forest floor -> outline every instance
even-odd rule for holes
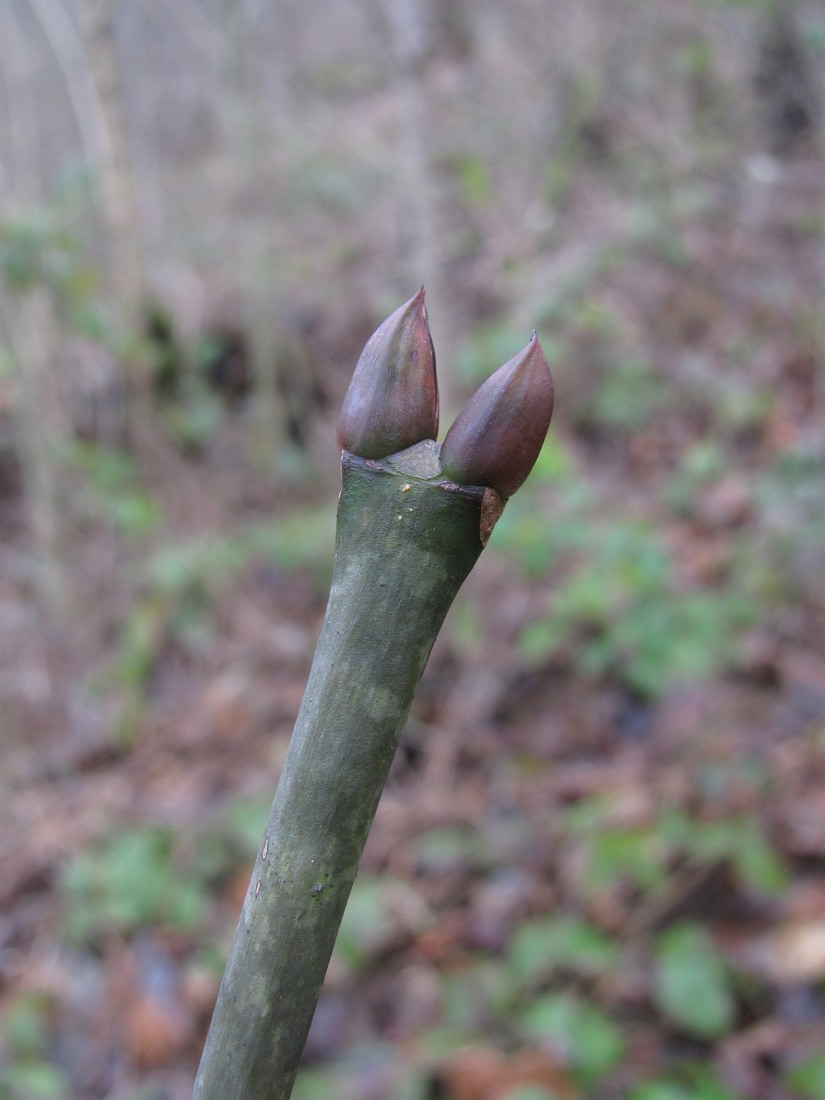
[[[684,218],[600,247],[562,279],[555,256],[533,273],[557,385],[557,416],[533,478],[511,504],[435,646],[375,821],[308,1044],[299,1100],[518,1100],[814,1100],[825,1095],[825,409],[818,193],[799,170],[753,206],[714,194],[702,218]],[[5,470],[0,508],[0,657],[3,719],[0,825],[0,1097],[12,1100],[181,1100],[188,1096],[232,932],[301,697],[326,601],[337,488],[333,422],[347,377],[320,370],[327,404],[317,413],[312,437],[327,440],[276,482],[249,461],[253,394],[227,403],[197,449],[179,447],[166,404],[125,452],[78,448],[66,471],[75,499],[56,614],[38,598],[29,531],[14,470]],[[461,353],[466,391],[523,345],[503,324],[481,324]],[[369,329],[331,334],[350,370]]]

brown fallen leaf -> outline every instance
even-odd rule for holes
[[[127,1010],[125,1021],[125,1045],[133,1065],[141,1069],[154,1069],[170,1063],[183,1052],[193,1037],[193,1029],[190,1016],[182,1007],[149,994],[142,994],[135,998]]]
[[[815,981],[825,977],[825,918],[790,923],[756,940],[748,949],[749,960],[755,969],[775,983],[784,986]]]
[[[572,1100],[579,1095],[561,1066],[546,1052],[536,1049],[525,1049],[508,1056],[490,1047],[473,1046],[457,1052],[446,1059],[439,1068],[439,1076],[447,1094],[454,1100],[502,1100],[516,1088],[525,1085],[536,1085],[545,1087],[558,1097]]]

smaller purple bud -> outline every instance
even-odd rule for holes
[[[397,452],[428,438],[435,439],[438,429],[438,392],[434,351],[427,320],[423,288],[380,325],[368,341],[358,361],[339,416],[337,434],[339,447],[363,458],[380,458]]]
[[[441,460],[444,472],[449,478],[461,484],[492,487],[504,500],[510,497],[525,481],[537,458],[549,426],[554,406],[554,386],[546,358],[535,333],[526,348],[496,371],[474,394],[449,429],[441,449]]]

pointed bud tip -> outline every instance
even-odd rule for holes
[[[356,366],[338,421],[338,443],[341,448],[365,458],[379,458],[402,450],[427,438],[435,438],[438,430],[438,395],[435,356],[427,318],[423,285],[412,298],[388,317],[368,340]]]
[[[505,499],[512,495],[525,481],[537,458],[550,424],[554,402],[553,382],[544,352],[535,331],[526,347],[485,381],[461,412],[448,432],[441,449],[441,457],[444,473],[459,483],[489,486]]]

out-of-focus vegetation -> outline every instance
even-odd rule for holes
[[[239,906],[305,681],[330,576],[337,473],[333,423],[357,356],[376,322],[425,281],[448,422],[469,392],[538,330],[557,381],[557,414],[534,474],[508,507],[436,646],[381,806],[333,959],[295,1097],[366,1100],[817,1100],[825,1094],[825,371],[825,16],[816,0],[509,0],[367,0],[363,2],[7,0],[0,32],[0,1100],[140,1100],[187,1097]]]

